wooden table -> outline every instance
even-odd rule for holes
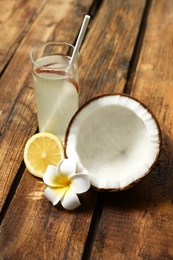
[[[0,0],[0,69],[1,73],[0,88],[0,195],[1,219],[0,248],[0,259],[7,260],[15,259],[19,260],[86,259],[99,259],[110,260],[115,259],[126,260],[147,259],[154,260],[173,259],[173,88],[173,0],[115,0],[67,0],[63,1],[53,0]],[[30,51],[36,44],[53,40],[64,41],[74,44],[84,16],[87,12],[92,17],[80,53],[80,106],[91,98],[106,93],[125,93],[137,98],[147,105],[157,118],[162,131],[162,141],[161,154],[157,163],[149,175],[134,187],[125,191],[114,193],[98,192],[91,189],[80,197],[82,205],[74,211],[67,211],[60,207],[56,209],[43,195],[45,185],[43,181],[32,176],[25,168],[23,160],[23,152],[26,141],[37,131],[37,124],[36,111],[29,55]]]

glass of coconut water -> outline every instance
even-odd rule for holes
[[[70,64],[71,57],[75,47],[67,43],[53,42],[38,45],[31,50],[30,56],[33,66],[34,89],[35,93],[37,110],[37,114],[39,127],[39,132],[49,132],[60,137],[63,142],[64,140],[65,132],[70,120],[78,108],[78,54],[75,63]]]

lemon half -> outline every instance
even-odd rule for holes
[[[52,165],[56,166],[59,162],[61,160],[64,158],[64,148],[60,138],[54,135],[49,133],[42,132],[34,135],[28,140],[25,146],[24,151],[24,160],[26,167],[30,173],[37,177],[42,178],[46,170],[48,165]]]

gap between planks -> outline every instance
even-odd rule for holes
[[[90,26],[90,23],[92,19],[96,16],[99,9],[103,1],[104,0],[93,0],[93,2],[87,14],[90,15],[91,19],[90,17],[90,21],[88,27]],[[76,40],[77,42],[78,34],[77,36],[73,43],[73,46],[75,46]],[[84,41],[88,31],[88,29],[87,27],[86,33],[83,40]]]
[[[130,95],[132,89],[133,81],[135,75],[136,69],[138,62],[140,54],[143,41],[146,29],[147,22],[152,0],[147,0],[146,3],[141,21],[141,22],[135,45],[134,44],[134,49],[130,63],[127,76],[126,82],[124,90],[124,93]]]
[[[93,214],[88,235],[84,249],[83,256],[82,255],[82,260],[85,260],[90,259],[91,254],[92,250],[92,248],[95,238],[97,230],[99,226],[100,221],[103,209],[105,197],[105,193],[103,192],[98,192],[97,194],[97,198],[94,211]]]
[[[18,171],[11,186],[11,188],[8,194],[4,204],[1,211],[0,218],[0,224],[1,224],[5,216],[6,212],[7,211],[14,196],[21,179],[25,170],[25,165],[23,160]]]

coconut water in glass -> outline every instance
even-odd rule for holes
[[[41,132],[48,132],[58,136],[64,141],[65,133],[69,123],[72,117],[78,109],[78,58],[75,62],[75,64],[69,65],[70,61],[73,51],[74,47],[67,43],[62,43],[50,42],[52,43],[41,44],[32,49],[30,55],[33,65],[34,90],[35,92],[39,130]]]

